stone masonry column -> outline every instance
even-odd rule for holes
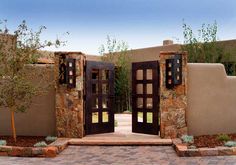
[[[83,111],[84,105],[83,94],[84,96],[84,73],[85,55],[80,52],[55,52],[55,63],[56,97],[56,131],[58,137],[65,137],[76,138],[84,136],[84,122],[83,124],[84,115]],[[75,68],[69,71],[68,67]]]
[[[187,123],[186,119],[187,101],[187,53],[179,52],[160,52],[160,136],[163,138],[175,138],[187,133]],[[176,85],[170,89],[171,88],[167,88],[166,83],[166,74],[168,74],[166,71],[166,60],[169,59],[174,59],[176,54],[177,55],[182,58],[182,80],[181,84]]]

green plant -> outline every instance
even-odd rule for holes
[[[128,52],[128,45],[126,42],[122,41],[118,41],[114,38],[109,38],[111,37],[107,36],[107,42],[105,45],[101,45],[100,49],[100,53],[102,56],[102,60],[108,62],[114,63],[116,68],[115,71],[115,100],[117,107],[117,112],[121,112],[129,110],[131,110],[131,103],[130,99],[131,89],[131,81],[130,77],[131,73],[130,74],[131,68],[131,61]]]
[[[236,142],[234,141],[227,141],[224,145],[228,147],[236,147]]]
[[[218,135],[217,139],[220,141],[226,142],[232,139],[226,134],[221,134],[219,135]]]
[[[7,144],[6,140],[0,140],[0,146],[6,146]]]
[[[127,110],[130,112],[132,112],[132,107],[130,106],[131,107]]]
[[[34,144],[34,147],[46,147],[47,145],[45,141],[40,141],[42,142],[36,142],[38,143]]]
[[[118,127],[118,122],[119,121],[115,120],[115,127]]]
[[[48,136],[44,139],[48,142],[53,142],[57,140],[57,137],[52,136]]]
[[[194,137],[192,136],[187,135],[183,135],[181,138],[181,139],[184,143],[193,144],[194,142]]]
[[[181,46],[182,51],[187,51],[188,53],[188,62],[193,63],[223,63],[225,67],[226,71],[228,75],[235,75],[235,68],[236,62],[233,54],[236,52],[234,47],[225,47],[225,45],[217,42],[217,37],[218,27],[216,22],[212,23],[214,24],[202,24],[201,29],[197,30],[197,34],[195,34],[190,26],[185,23],[183,23],[183,27],[184,45]]]
[[[8,40],[0,40],[0,81],[0,106],[9,109],[11,116],[11,124],[13,137],[15,142],[16,142],[15,114],[15,112],[25,112],[30,106],[32,102],[33,97],[43,94],[46,92],[50,84],[44,82],[48,82],[49,76],[48,74],[41,70],[40,72],[35,72],[32,66],[31,67],[27,64],[31,64],[37,61],[38,57],[38,50],[44,48],[51,46],[60,46],[61,42],[57,39],[55,42],[47,41],[40,41],[42,31],[47,27],[42,26],[35,32],[27,26],[24,20],[18,27],[18,29],[14,31],[14,35],[8,34],[9,30],[7,29],[6,22],[0,22],[0,26],[4,25],[2,28],[0,27],[0,36],[7,37],[12,36],[13,39],[10,45]],[[37,76],[40,81],[37,81],[37,83],[33,83],[33,82]]]

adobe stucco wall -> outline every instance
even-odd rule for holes
[[[236,77],[231,77],[227,76],[223,64],[188,64],[188,90],[187,95],[188,99],[187,103],[188,103],[187,113],[188,133],[192,135],[219,134],[220,133],[236,133]]]
[[[32,105],[29,110],[25,113],[16,113],[15,116],[16,131],[18,136],[20,135],[35,136],[40,136],[55,135],[55,129],[56,131],[55,125],[56,121],[54,120],[56,119],[55,114],[55,88],[52,84],[48,90],[48,92],[44,95],[35,97]],[[11,135],[11,121],[10,114],[9,110],[2,108],[0,110],[0,136],[3,135]],[[43,69],[49,74],[50,78],[49,82],[53,82],[54,76],[54,66],[52,65],[46,65],[42,64],[44,65],[36,65],[33,67],[37,70]],[[35,77],[35,82],[39,81],[39,78]]]
[[[173,44],[171,45],[161,46],[145,48],[140,49],[130,50],[128,53],[130,56],[132,62],[137,62],[152,61],[159,60],[159,58],[160,52],[171,51],[179,51],[181,47],[180,46],[179,44]]]

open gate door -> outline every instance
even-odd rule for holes
[[[86,134],[92,134],[103,133],[114,132],[114,113],[112,109],[113,107],[114,99],[113,101],[114,95],[114,65],[111,63],[91,61],[87,61],[86,64],[86,102],[85,119],[86,117],[85,123],[86,121],[85,126]]]
[[[159,132],[159,65],[158,61],[152,61],[148,62],[142,62],[132,63],[132,132],[150,134],[156,134],[156,136]]]

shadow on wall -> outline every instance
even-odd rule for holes
[[[46,94],[42,96],[38,96],[33,99],[33,103],[31,107],[27,111],[26,113],[16,113],[15,115],[15,119],[17,136],[23,135],[26,136],[40,136],[55,135],[55,89],[53,85],[52,85]],[[1,108],[0,111],[0,122],[1,120],[0,129],[0,135],[11,135],[11,120],[10,111],[7,109]],[[36,71],[42,69],[46,69],[47,73],[51,76],[49,81],[53,81],[54,77],[54,66],[52,65],[34,65]],[[35,82],[39,81],[36,76],[35,81]]]
[[[236,126],[235,122],[236,116],[236,76],[227,76],[225,70],[224,66],[221,64],[202,64],[198,63],[194,64],[190,63],[188,66],[188,96],[187,94],[188,101],[187,116],[188,128],[189,134],[194,135],[218,134],[221,133],[236,133]]]

